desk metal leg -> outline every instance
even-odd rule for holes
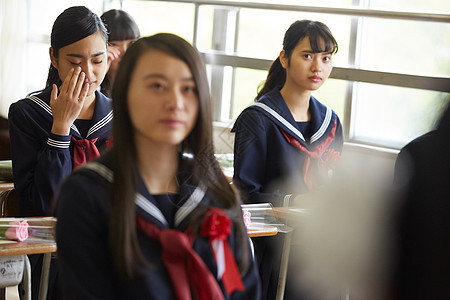
[[[22,288],[23,286],[24,292],[23,299],[30,300],[31,300],[31,267],[30,262],[27,255],[24,255],[24,271],[22,283]]]
[[[349,289],[350,288],[347,287],[343,288],[341,295],[341,299],[344,300],[348,300],[350,299],[349,294]]]
[[[288,230],[285,234],[285,237],[283,245],[281,261],[280,266],[280,272],[279,276],[278,283],[276,298],[278,300],[283,300],[284,296],[288,264],[291,245],[292,234],[292,230]]]
[[[48,286],[48,282],[50,269],[51,257],[52,253],[45,253],[44,255],[42,268],[40,284],[39,295],[39,300],[45,300],[47,296]]]

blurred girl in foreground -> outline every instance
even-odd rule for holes
[[[113,127],[114,145],[110,152],[76,172],[64,183],[58,196],[57,211],[58,222],[56,235],[65,289],[73,299],[101,298],[106,299],[191,299],[191,295],[196,299],[260,299],[260,284],[243,221],[239,197],[227,180],[214,156],[212,140],[212,127],[209,92],[205,68],[196,50],[184,40],[172,34],[158,34],[137,41],[126,52],[120,65],[112,94],[115,115]]]

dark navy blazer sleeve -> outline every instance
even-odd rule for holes
[[[19,191],[21,202],[21,211],[23,216],[47,215],[50,204],[53,194],[62,178],[66,177],[72,171],[72,162],[69,148],[70,140],[70,136],[61,136],[49,134],[50,130],[45,120],[33,119],[30,113],[29,103],[24,101],[20,101],[11,105],[9,112],[9,121],[12,156],[15,188]]]
[[[248,198],[244,199],[246,203],[273,203],[274,205],[281,204],[284,195],[270,192],[263,192],[263,188],[267,182],[267,178],[265,178],[266,170],[268,162],[268,135],[264,123],[264,116],[255,110],[245,110],[234,125],[235,134],[234,155],[234,176],[233,181],[241,190],[245,191],[244,195]]]

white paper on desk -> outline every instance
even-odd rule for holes
[[[291,208],[288,210],[296,213],[311,213],[311,209],[307,209],[295,208]]]
[[[253,223],[253,222],[247,227],[248,231],[256,231],[273,232],[278,232],[277,227],[262,223]]]
[[[18,243],[16,241],[10,240],[4,240],[0,239],[0,244],[5,244]]]

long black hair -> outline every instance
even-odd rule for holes
[[[130,14],[125,11],[116,9],[111,9],[101,15],[101,19],[106,27],[108,34],[108,42],[119,41],[132,40],[137,40],[140,36],[140,31],[138,26]],[[101,85],[101,89],[102,93],[109,97],[111,96],[112,83],[107,73]]]
[[[290,26],[286,32],[283,41],[283,49],[285,52],[285,56],[290,60],[292,52],[299,42],[308,36],[313,53],[328,52],[335,54],[338,50],[338,45],[329,28],[323,22],[308,20],[299,20],[290,25]],[[262,89],[257,93],[255,100],[257,100],[265,94],[276,87],[282,88],[286,80],[286,71],[282,66],[279,57],[272,63]],[[322,40],[324,44],[324,48],[320,47]]]
[[[115,9],[111,9],[100,16],[101,19],[106,27],[108,34],[108,41],[115,41],[132,40],[140,38],[140,31],[136,23],[132,17],[126,11]]]
[[[58,58],[60,49],[65,46],[69,45],[87,37],[100,31],[105,40],[105,46],[107,42],[107,34],[106,29],[100,18],[94,13],[86,7],[82,6],[74,6],[65,10],[58,16],[53,25],[51,35],[51,46],[53,50],[53,55]],[[63,83],[59,77],[58,71],[51,63],[45,88],[55,84],[59,86]]]
[[[181,60],[187,64],[195,81],[199,105],[199,110],[196,122],[191,132],[180,145],[180,153],[190,153],[195,158],[188,160],[181,160],[179,171],[187,171],[191,174],[192,183],[204,185],[207,189],[207,193],[212,199],[212,206],[219,207],[226,210],[231,219],[242,220],[242,214],[238,193],[227,180],[214,156],[214,151],[212,133],[212,119],[209,89],[205,67],[197,50],[185,40],[173,34],[162,33],[140,39],[131,45],[125,53],[119,66],[112,90],[112,96],[114,115],[113,125],[114,147],[112,148],[114,181],[121,183],[113,185],[112,208],[110,242],[114,261],[119,272],[129,279],[136,278],[140,273],[140,269],[146,262],[138,245],[135,221],[135,205],[134,201],[137,190],[138,167],[136,146],[133,127],[129,111],[127,97],[131,78],[140,57],[147,52],[153,50],[158,50]],[[241,272],[245,272],[248,266],[248,239],[242,221],[237,223],[237,234],[242,246],[237,262]],[[193,212],[190,219],[190,225],[193,233],[197,234],[204,217],[207,207],[199,206]]]

